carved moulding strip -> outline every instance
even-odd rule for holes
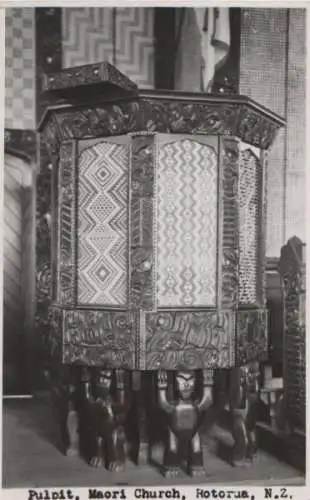
[[[76,144],[74,140],[61,145],[59,159],[59,175],[58,194],[59,198],[58,237],[58,250],[57,254],[58,264],[58,284],[57,303],[65,305],[73,305],[76,301],[76,203],[76,166],[75,162],[76,152]]]
[[[62,363],[105,367],[110,368],[135,369],[135,351],[136,327],[135,314],[130,312],[110,311],[76,310],[62,309],[61,312],[63,319],[61,336],[62,342]]]
[[[154,135],[137,134],[132,137],[130,169],[130,256],[130,270],[129,303],[131,309],[138,309],[146,311],[150,311],[154,310],[156,297],[154,288],[153,223],[154,183],[155,176],[154,173],[155,166],[154,157]]]
[[[145,345],[145,370],[170,369],[198,369],[207,368],[211,369],[220,368],[228,368],[233,366],[234,355],[235,316],[232,311],[219,311],[211,311],[187,312],[174,311],[153,313],[145,313],[146,340]]]
[[[236,365],[242,365],[252,361],[262,361],[266,360],[268,352],[268,311],[265,309],[246,309],[237,311],[236,322]]]
[[[219,242],[218,246],[219,250],[219,295],[220,307],[225,308],[237,308],[238,274],[238,192],[237,186],[238,182],[238,164],[239,154],[238,141],[234,139],[225,137],[221,142],[220,152],[220,189],[222,193],[219,218]]]
[[[178,101],[169,97],[165,97],[160,95],[147,97],[140,93],[140,97],[123,100],[114,103],[108,102],[92,106],[88,105],[76,107],[65,105],[58,107],[50,108],[41,123],[39,129],[44,129],[43,133],[50,148],[57,147],[57,143],[70,139],[124,134],[141,130],[146,130],[152,132],[235,136],[252,145],[267,149],[272,143],[281,124],[250,104],[222,99],[205,101],[178,95]],[[55,133],[51,133],[48,129],[52,126]],[[55,121],[58,127],[55,132]]]

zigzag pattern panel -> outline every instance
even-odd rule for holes
[[[216,302],[216,252],[217,230],[217,157],[214,149],[196,141],[186,139],[161,145],[159,149],[157,185],[157,274],[158,306],[166,307],[215,306]]]
[[[259,176],[260,172],[258,160],[250,150],[246,150],[241,153],[241,160],[239,164],[239,220],[240,224],[239,235],[239,303],[245,304],[247,303],[254,304],[257,300],[257,263],[259,262],[258,247],[258,241],[260,218],[259,210],[260,202],[260,193]]]
[[[128,229],[128,209],[127,205],[128,187],[128,146],[107,142],[102,142],[94,145],[84,150],[79,157],[78,214],[78,303],[83,304],[90,304],[120,306],[126,305],[127,289]]]
[[[113,40],[113,8],[64,8],[62,24],[63,50],[63,64],[65,68],[84,64],[100,62],[106,60],[113,64],[113,54],[115,50],[115,66],[140,86],[146,88],[153,88],[154,56],[153,31],[153,23],[154,13],[153,8],[117,8],[115,22],[115,40]]]

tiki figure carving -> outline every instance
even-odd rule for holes
[[[204,475],[203,458],[199,427],[201,423],[204,412],[211,406],[213,398],[212,396],[213,374],[212,370],[204,370],[204,382],[203,395],[200,401],[194,401],[193,397],[195,389],[195,371],[176,371],[176,381],[177,397],[175,401],[168,401],[167,394],[167,373],[163,371],[158,372],[158,380],[159,402],[161,408],[166,414],[168,426],[168,437],[164,457],[164,468],[163,472],[166,477],[175,477],[180,471],[181,464],[185,461],[187,465],[187,471],[190,475],[195,476]]]
[[[113,374],[112,370],[99,370],[96,374],[92,389],[87,379],[84,383],[84,440],[88,438],[88,462],[93,467],[105,466],[110,472],[118,472],[123,469],[125,461],[125,441],[124,422],[126,414],[126,404],[125,406],[123,371],[116,371],[116,397],[113,397],[111,390]]]

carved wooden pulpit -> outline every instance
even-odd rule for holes
[[[59,103],[47,109],[39,128],[53,161],[53,223],[52,254],[54,335],[53,340],[53,358],[66,369],[64,388],[71,422],[67,429],[68,454],[77,452],[77,442],[89,444],[89,464],[102,464],[102,446],[110,449],[108,434],[121,442],[120,424],[125,428],[128,415],[133,411],[132,425],[137,459],[141,456],[144,441],[150,442],[148,422],[156,408],[160,408],[168,433],[164,458],[164,473],[172,475],[178,472],[181,440],[187,443],[188,472],[194,475],[203,472],[199,426],[212,402],[212,389],[215,374],[220,372],[227,377],[227,389],[233,417],[233,431],[236,443],[233,458],[235,464],[243,460],[254,442],[252,429],[243,430],[248,394],[257,394],[258,364],[267,354],[267,312],[265,304],[265,238],[267,153],[283,120],[247,97],[155,90],[139,90],[134,83],[107,62],[60,71],[44,77],[43,88]],[[117,471],[124,459],[113,449],[106,460],[109,470]],[[112,404],[113,421],[108,418],[100,406],[100,401],[105,408]],[[82,422],[80,436],[72,423],[75,418]],[[113,409],[117,401],[122,405],[121,418]]]

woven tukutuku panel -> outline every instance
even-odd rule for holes
[[[78,207],[78,302],[84,304],[122,306],[126,304],[127,285],[128,223],[127,205],[128,187],[128,150],[126,145],[103,142],[89,147],[82,152],[79,158]]]
[[[157,183],[157,284],[158,306],[166,307],[215,306],[216,298],[216,252],[217,230],[217,156],[214,149],[197,141],[186,139],[160,145],[159,149]]]
[[[287,32],[287,9],[279,8],[243,8],[241,14],[240,75],[239,93],[252,98],[272,111],[284,116],[285,110],[285,75]],[[284,157],[284,149],[285,133],[283,128],[276,138],[270,151],[267,182],[268,197],[267,216],[266,252],[268,256],[278,256],[283,243],[284,223],[283,199],[284,193],[283,175],[285,166]]]
[[[239,232],[239,303],[246,304],[252,304],[256,302],[257,298],[257,262],[259,257],[258,252],[258,240],[260,221],[259,209],[260,203],[260,186],[259,182],[260,176],[259,162],[250,150],[246,150],[241,153],[241,160],[239,164],[239,221],[240,225]]]
[[[63,63],[65,68],[98,62],[106,60],[116,65],[116,67],[133,81],[143,88],[153,88],[154,58],[154,41],[153,36],[154,8],[128,8],[118,7],[118,9],[94,7],[87,8],[67,7],[62,10],[62,31]],[[113,32],[113,22],[115,22],[115,32]]]
[[[7,8],[5,11],[5,125],[7,128],[20,129],[33,129],[35,126],[35,8]]]

